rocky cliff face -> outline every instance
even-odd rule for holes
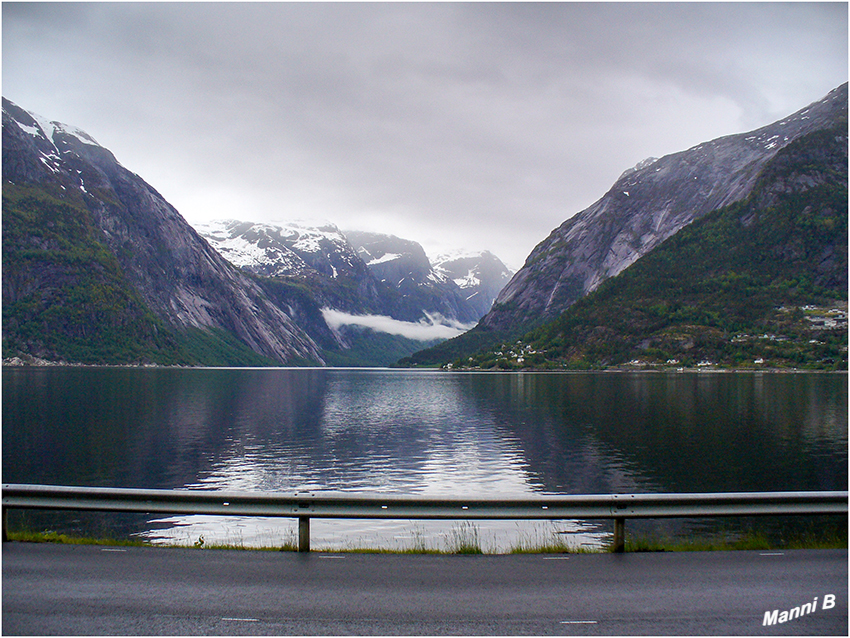
[[[3,173],[4,209],[7,195],[21,199],[26,192],[28,205],[36,208],[48,201],[65,204],[64,210],[75,212],[78,224],[86,224],[87,241],[102,247],[120,267],[121,286],[156,316],[163,325],[178,330],[224,331],[258,354],[281,363],[297,360],[321,361],[320,351],[312,339],[249,278],[233,267],[205,242],[149,184],[119,164],[112,154],[81,130],[34,115],[3,99]],[[11,274],[17,282],[39,279],[39,261],[25,258],[22,250],[13,253],[21,259],[3,266],[12,270],[9,279],[4,268],[3,305],[12,300]],[[66,262],[77,248],[57,244],[50,247],[54,252],[62,250]],[[4,253],[6,248],[7,230],[4,219]]]
[[[777,152],[802,135],[833,126],[837,114],[847,107],[847,84],[829,93],[825,98],[780,121],[751,132],[720,138],[656,160],[648,160],[625,172],[600,200],[563,223],[532,251],[525,264],[498,296],[491,311],[478,324],[492,330],[516,330],[541,324],[556,317],[578,299],[596,288],[604,280],[617,274],[694,220],[712,211],[745,198],[752,190],[760,170]]]

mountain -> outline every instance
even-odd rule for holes
[[[195,229],[226,259],[235,266],[264,278],[271,278],[279,282],[288,282],[308,289],[312,300],[319,308],[327,307],[350,313],[367,314],[391,314],[390,308],[393,303],[384,287],[374,277],[345,237],[335,225],[329,223],[319,227],[293,223],[282,225],[230,220],[217,220],[211,222],[195,224]],[[420,313],[408,319],[421,319]]]
[[[473,253],[460,253],[440,255],[434,259],[433,268],[437,274],[453,281],[464,294],[466,302],[474,308],[479,317],[483,317],[490,309],[498,294],[511,279],[513,272],[497,257],[488,251]]]
[[[300,223],[274,224],[229,220],[218,220],[194,225],[196,229],[226,259],[243,270],[258,276],[258,283],[274,299],[281,291],[289,294],[289,301],[281,300],[323,349],[323,358],[334,365],[389,365],[425,346],[435,344],[463,331],[485,314],[496,295],[511,274],[500,260],[489,252],[458,254],[444,257],[433,267],[419,243],[389,235],[354,231],[341,232],[333,223],[317,227]],[[300,295],[300,303],[293,306],[292,295]]]
[[[3,358],[7,360],[100,364],[233,365],[389,365],[419,349],[460,333],[480,316],[453,281],[435,273],[425,257],[425,267],[409,270],[409,281],[381,282],[336,226],[272,225],[228,220],[199,227],[205,237],[190,226],[154,188],[119,163],[111,152],[82,130],[35,115],[3,99]]]
[[[311,227],[300,224],[277,225],[229,220],[218,220],[195,225],[194,228],[203,236],[231,263],[263,276],[298,276],[311,271],[336,279],[340,274],[362,276],[364,272],[361,261],[336,226],[330,224],[320,227]]]
[[[480,317],[474,306],[466,302],[466,297],[458,286],[449,278],[438,273],[432,266],[422,246],[416,242],[391,235],[370,232],[347,230],[345,235],[360,257],[376,278],[400,294],[397,313],[408,314],[414,309],[461,323],[475,323]]]
[[[378,280],[335,225],[310,226],[302,223],[274,224],[229,220],[219,220],[195,225],[196,230],[226,259],[244,271],[256,275],[256,282],[277,303],[287,308],[298,324],[304,327],[322,349],[322,357],[328,364],[338,366],[386,366],[415,351],[443,340],[447,336],[439,336],[441,325],[449,323],[448,336],[459,334],[456,321],[439,316],[430,317],[426,305],[431,299],[406,299],[396,288]]]
[[[88,363],[250,364],[322,362],[320,347],[292,319],[281,304],[273,302],[255,280],[236,269],[211,248],[163,197],[140,177],[123,167],[109,151],[82,130],[32,114],[3,98],[3,357],[30,357]]]
[[[455,366],[519,368],[524,367],[584,368],[623,365],[643,367],[666,366],[721,366],[741,368],[784,367],[847,370],[848,212],[848,145],[846,111],[833,127],[801,136],[776,153],[762,168],[748,197],[701,217],[573,305],[557,319],[523,336],[518,342],[454,362]]]
[[[530,330],[555,319],[580,298],[595,290],[605,280],[618,274],[692,222],[713,211],[744,199],[750,195],[763,168],[783,148],[797,139],[815,131],[832,128],[847,111],[847,84],[843,84],[819,101],[777,122],[748,133],[726,136],[659,159],[649,159],[624,172],[607,193],[594,204],[567,220],[534,249],[522,267],[498,296],[491,310],[474,329],[428,352],[417,353],[410,361],[422,364],[451,360],[505,340],[510,341]]]
[[[653,161],[643,163],[623,174],[603,197],[588,208],[567,220],[534,249],[521,269],[499,295],[491,312],[481,320],[487,328],[502,329],[543,323],[556,317],[579,298],[598,287],[602,281],[617,274],[694,220],[712,211],[745,198],[751,192],[761,169],[777,152],[802,135],[833,126],[836,117],[847,105],[847,84],[829,93],[825,98],[777,122],[751,132],[723,137]]]
[[[333,224],[316,227],[293,223],[283,225],[229,220],[217,220],[211,222],[195,224],[195,229],[223,256],[234,265],[260,276],[308,282],[321,298],[320,305],[343,311],[382,315],[405,321],[418,321],[427,316],[441,317],[450,323],[468,323],[476,321],[486,313],[499,291],[510,278],[511,273],[497,257],[488,251],[441,256],[433,266],[419,243],[389,235],[352,231],[342,232]]]

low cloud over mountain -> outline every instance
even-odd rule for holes
[[[425,319],[415,322],[400,321],[387,316],[377,315],[354,315],[327,308],[321,311],[329,326],[334,329],[338,329],[344,326],[355,326],[393,335],[398,335],[416,341],[431,341],[449,339],[455,337],[471,328],[475,324],[464,324],[454,321],[448,321],[440,316],[426,315]]]

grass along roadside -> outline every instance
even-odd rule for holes
[[[687,539],[656,539],[644,537],[627,538],[625,544],[625,552],[696,551],[790,550],[795,549],[848,549],[847,528],[842,530],[831,529],[820,532],[804,531],[776,541],[769,539],[764,533],[751,531],[733,539],[721,536]]]
[[[353,545],[340,549],[313,549],[314,552],[353,553],[437,554],[449,555],[470,554],[546,554],[607,553],[609,548],[595,548],[578,545],[558,535],[524,535],[506,551],[492,552],[482,549],[478,528],[472,522],[466,521],[454,527],[444,536],[442,548],[428,545],[415,529],[410,547],[398,549]],[[724,536],[684,539],[640,537],[626,537],[625,552],[730,551],[804,549],[848,549],[847,528],[825,530],[821,532],[802,532],[774,542],[761,532],[747,532],[733,539]],[[185,548],[207,549],[298,552],[298,545],[294,539],[265,546],[247,546],[241,542],[207,543],[201,535],[197,540],[174,544],[160,544],[141,539],[120,539],[105,537],[72,536],[51,531],[8,531],[8,540],[13,542],[50,543],[128,547]]]

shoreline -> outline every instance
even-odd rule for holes
[[[803,373],[848,374],[848,369],[834,370],[814,368],[730,368],[719,366],[683,367],[660,367],[615,366],[585,370],[573,369],[529,368],[509,370],[495,369],[458,368],[447,370],[442,367],[403,367],[351,366],[347,367],[333,366],[211,366],[162,365],[153,363],[93,364],[59,361],[52,361],[30,356],[27,361],[17,356],[2,359],[2,368],[101,368],[134,369],[229,370],[319,369],[324,370],[380,370],[429,371],[456,373],[551,373],[555,374],[614,373],[662,373],[666,374],[711,373],[766,373],[770,374]]]

